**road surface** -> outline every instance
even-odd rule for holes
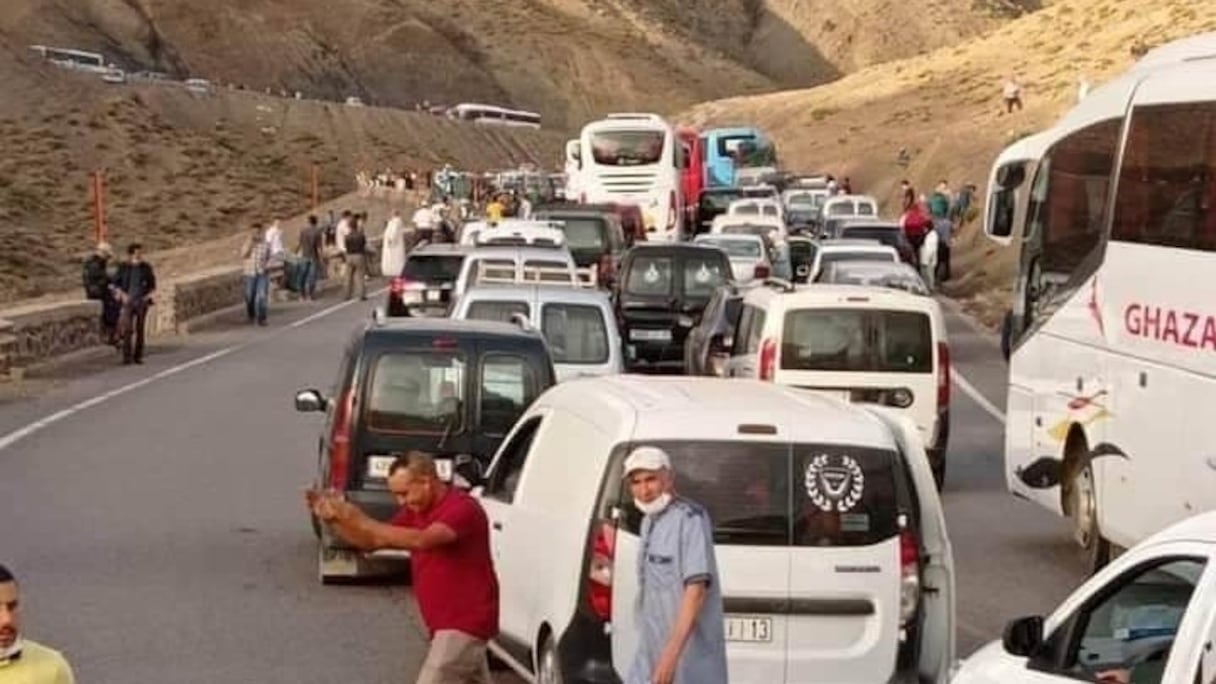
[[[117,367],[109,360],[71,369],[63,378],[36,384],[34,394],[0,403],[0,559],[21,576],[27,635],[63,650],[75,665],[79,681],[101,684],[171,681],[177,684],[253,681],[269,684],[396,683],[412,681],[424,653],[424,636],[406,586],[322,587],[316,581],[313,540],[300,495],[313,476],[320,418],[293,412],[292,396],[299,387],[329,388],[342,342],[370,305],[336,306],[332,303],[279,305],[268,330],[236,326],[153,348],[144,367]],[[952,353],[956,369],[985,402],[954,386],[946,507],[958,568],[958,629],[960,657],[998,635],[1006,619],[1052,607],[1083,578],[1083,568],[1062,521],[1005,493],[1001,470],[1003,367],[995,342],[951,316]]]

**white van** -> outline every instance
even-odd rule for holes
[[[876,199],[867,195],[838,195],[829,197],[822,205],[821,212],[824,219],[843,216],[878,217],[878,203]]]
[[[571,254],[565,247],[511,246],[483,246],[473,248],[464,259],[452,293],[452,305],[457,304],[461,296],[470,288],[478,284],[515,285],[528,283],[566,285],[572,287],[581,287],[581,281]]]
[[[670,454],[679,492],[706,507],[715,525],[714,538],[725,610],[729,679],[734,684],[770,684],[822,682],[870,684],[906,679],[944,684],[953,658],[954,566],[941,505],[916,428],[908,420],[880,407],[863,408],[768,383],[701,378],[622,375],[562,382],[538,397],[503,442],[479,492],[490,520],[492,549],[500,584],[500,632],[489,648],[530,682],[620,682],[638,646],[635,617],[641,517],[622,482],[624,458],[637,445],[656,445]]]
[[[814,390],[845,400],[886,406],[906,414],[916,425],[925,444],[938,486],[944,481],[949,430],[950,372],[949,349],[943,313],[935,299],[879,287],[819,284],[801,287],[772,280],[745,294],[726,372],[727,377],[759,379]]]
[[[587,376],[624,373],[624,362],[620,335],[611,301],[605,291],[540,285],[474,287],[466,292],[452,313],[451,318],[509,322],[516,316],[523,316],[532,328],[540,330],[545,337],[559,382]]]

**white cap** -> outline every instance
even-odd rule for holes
[[[668,454],[661,449],[651,446],[642,446],[634,449],[625,460],[623,477],[627,477],[636,470],[647,470],[654,471],[666,469],[670,470],[671,466]]]

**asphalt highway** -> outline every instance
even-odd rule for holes
[[[291,397],[300,388],[328,389],[336,372],[339,350],[357,320],[369,315],[370,303],[328,303],[278,305],[268,329],[231,325],[151,347],[145,366],[119,367],[112,358],[77,364],[32,384],[32,390],[0,402],[0,560],[21,576],[26,635],[64,651],[76,669],[78,681],[102,684],[257,682],[268,684],[397,683],[411,681],[421,663],[426,640],[407,588],[398,584],[323,588],[316,579],[315,548],[300,494],[313,477],[320,417],[294,412]],[[959,656],[998,636],[1006,619],[1051,608],[1085,576],[1063,521],[1005,493],[1001,456],[1004,367],[995,341],[952,314],[949,323],[956,378],[945,502],[957,566]]]

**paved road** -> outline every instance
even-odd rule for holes
[[[330,684],[338,680],[368,683],[408,681],[419,666],[424,640],[406,588],[393,586],[321,588],[315,579],[313,542],[299,494],[312,475],[318,419],[294,413],[291,398],[296,388],[330,385],[340,342],[369,307],[356,305],[325,312],[324,304],[280,309],[270,329],[237,328],[199,335],[154,351],[147,366],[122,368],[96,364],[74,370],[70,378],[38,385],[34,396],[0,403],[0,558],[22,575],[28,633],[64,649],[75,663],[80,680],[102,684],[165,681],[181,684],[241,681]],[[946,505],[958,561],[960,655],[998,634],[1006,618],[1053,606],[1083,575],[1061,521],[1005,494],[1001,470],[1001,424],[956,386]],[[954,318],[950,320],[955,365],[999,411],[1003,372],[994,343]]]

